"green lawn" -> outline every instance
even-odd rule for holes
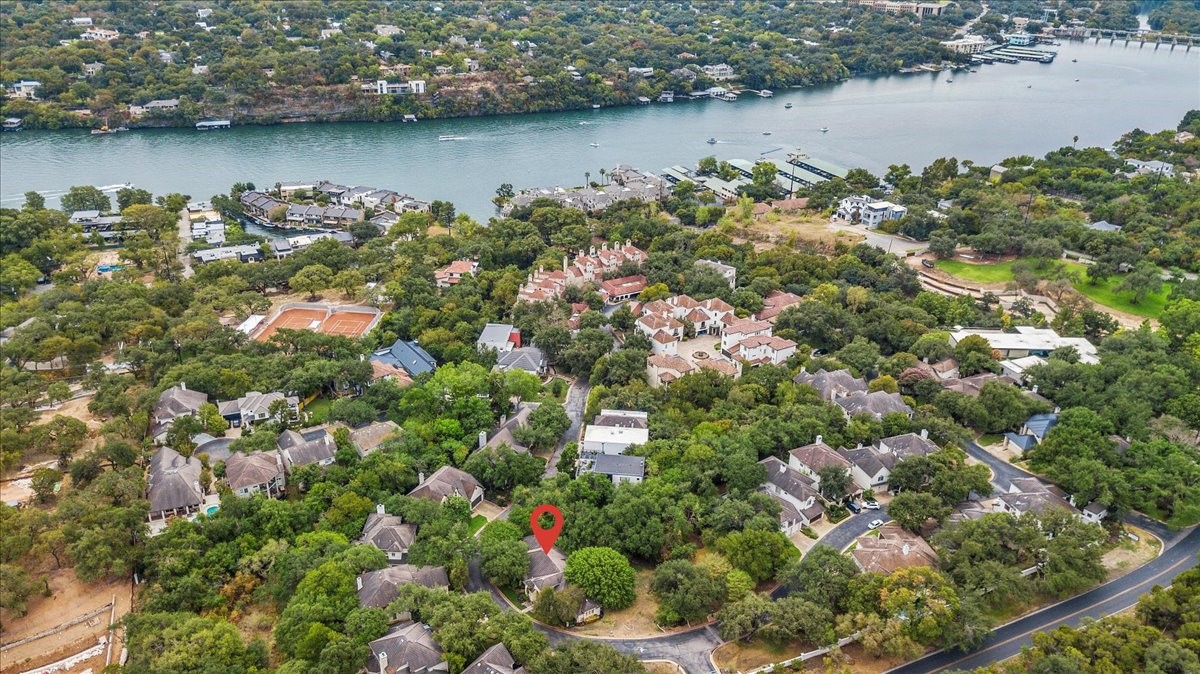
[[[1165,282],[1159,291],[1148,296],[1137,304],[1132,303],[1130,293],[1116,291],[1122,280],[1122,276],[1116,276],[1094,285],[1089,282],[1087,275],[1087,266],[1076,262],[1061,262],[1063,266],[1070,271],[1078,273],[1080,278],[1074,284],[1075,289],[1099,305],[1146,318],[1157,318],[1163,311],[1171,286]],[[935,262],[937,268],[963,279],[980,283],[996,283],[1012,281],[1014,277],[1012,269],[1013,261],[985,264],[968,263],[957,260],[939,260]]]
[[[318,425],[324,423],[328,418],[332,402],[331,400],[324,398],[318,398],[304,407],[304,412],[309,415],[306,425]]]
[[[472,515],[469,531],[472,536],[473,536],[487,524],[488,520],[482,515]]]
[[[936,260],[934,266],[948,273],[961,278],[982,283],[990,283],[1007,282],[1013,280],[1012,261],[988,264],[979,264],[963,262],[958,260]]]

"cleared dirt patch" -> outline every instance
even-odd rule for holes
[[[1161,550],[1161,543],[1153,535],[1137,527],[1126,525],[1126,529],[1137,536],[1141,540],[1135,541],[1126,538],[1103,555],[1102,563],[1108,572],[1107,580],[1112,580],[1128,573],[1157,557]]]
[[[676,663],[668,661],[643,661],[643,664],[647,671],[653,674],[684,674],[684,670]]]
[[[47,574],[47,580],[53,594],[49,597],[34,596],[30,599],[27,616],[13,619],[7,612],[2,612],[2,642],[8,644],[60,627],[80,617],[103,608],[116,600],[115,618],[119,621],[130,609],[130,587],[128,579],[88,585],[78,581],[72,569],[60,569]],[[112,616],[111,610],[105,610],[89,619],[55,633],[4,651],[0,658],[2,674],[15,673],[53,662],[78,653],[97,643],[97,638],[107,634]],[[97,666],[95,657],[67,671],[76,672],[91,666],[95,672],[103,668],[103,657],[99,657]],[[118,631],[113,647],[114,659],[121,649],[120,635]]]
[[[617,611],[606,611],[600,620],[572,629],[571,632],[580,635],[629,638],[660,635],[667,631],[659,628],[654,619],[658,605],[648,587],[653,574],[651,570],[638,570],[636,578],[636,590],[637,598],[634,604],[627,608]]]

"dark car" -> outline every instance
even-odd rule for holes
[[[859,505],[852,501],[846,501],[845,505],[847,509],[854,513],[859,513],[863,510]]]
[[[934,262],[932,260],[924,259],[920,263],[925,267],[930,268],[934,268],[935,266]]]

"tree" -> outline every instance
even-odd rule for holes
[[[46,467],[36,468],[31,477],[31,487],[38,501],[44,503],[48,502],[54,498],[56,488],[61,481],[62,475],[61,471]]]
[[[12,611],[17,618],[25,615],[27,598],[32,594],[38,585],[28,574],[24,569],[16,565],[4,563],[0,565],[0,607]]]
[[[166,444],[186,458],[191,456],[196,448],[196,444],[193,437],[205,430],[205,423],[194,415],[183,415],[172,421],[166,435]]]
[[[929,241],[929,250],[937,257],[943,259],[954,257],[957,249],[958,241],[958,237],[950,230],[940,229],[931,233]]]
[[[568,585],[560,591],[551,586],[538,591],[530,614],[539,621],[558,627],[568,627],[574,624],[580,608],[585,599],[584,593],[578,586]],[[523,553],[527,559],[529,554]]]
[[[121,188],[116,192],[118,210],[123,212],[127,207],[137,204],[152,204],[153,200],[152,194],[146,190],[138,188]]]
[[[672,625],[684,622],[689,624],[703,620],[725,597],[725,585],[712,577],[703,569],[684,559],[674,559],[666,562],[656,568],[649,588],[660,599],[656,620],[659,624]]]
[[[331,285],[341,290],[346,297],[350,298],[354,296],[356,292],[364,288],[366,281],[364,275],[359,271],[355,269],[344,269],[336,274],[333,279]]]
[[[430,212],[436,221],[449,229],[455,218],[455,207],[453,203],[447,201],[435,200],[430,205]]]
[[[473,453],[463,465],[463,469],[478,479],[488,492],[498,492],[506,494],[517,486],[537,484],[545,467],[541,460],[527,453],[515,451],[506,445],[502,444],[494,447],[485,447]]]
[[[23,208],[26,210],[39,211],[45,208],[45,199],[42,195],[35,191],[28,191],[24,193],[24,201]]]
[[[522,539],[521,531],[516,525],[503,521],[497,521],[488,525],[480,534],[480,547],[483,571],[490,580],[498,586],[514,588],[519,586],[529,569],[530,557],[526,546]]]
[[[859,574],[859,569],[852,559],[832,547],[822,544],[817,544],[802,558],[793,559],[779,572],[778,579],[789,591],[819,606],[828,607],[836,613],[843,612],[846,598],[852,579]]]
[[[854,168],[849,170],[846,176],[845,181],[849,186],[858,191],[872,190],[879,186],[879,179],[864,168]]]
[[[0,293],[9,294],[15,297],[21,293],[34,287],[42,276],[42,272],[35,266],[19,255],[13,253],[0,258]]]
[[[775,576],[779,569],[791,558],[799,555],[798,551],[784,535],[776,530],[771,531],[756,529],[730,533],[718,541],[717,548],[729,561],[734,567],[745,572],[757,582],[762,582]]]
[[[204,432],[208,433],[214,436],[219,437],[224,435],[229,426],[229,422],[221,415],[218,406],[210,402],[202,403],[198,411],[197,415],[203,426]]]
[[[888,506],[888,514],[899,524],[906,529],[917,533],[930,518],[940,521],[950,512],[935,495],[923,492],[907,491],[896,495]]]
[[[564,576],[568,581],[581,587],[586,595],[596,600],[604,609],[619,609],[631,605],[636,598],[635,589],[635,574],[626,557],[614,549],[606,547],[586,547],[573,552],[567,559]]]
[[[846,497],[851,483],[851,477],[848,471],[837,465],[827,465],[818,469],[817,474],[819,481],[819,489],[822,497],[831,502],[838,502]]]
[[[530,674],[558,674],[564,672],[586,672],[590,674],[646,674],[647,670],[634,656],[619,653],[606,644],[593,641],[577,640],[569,640],[566,645],[556,650],[547,652],[529,663]]]
[[[318,292],[331,286],[334,276],[332,270],[324,265],[314,264],[303,267],[292,276],[288,282],[289,287],[299,292],[308,293],[310,302],[316,300]]]
[[[699,160],[697,166],[698,173],[702,175],[710,175],[716,172],[718,168],[718,164],[717,159],[713,156],[707,156],[709,157],[704,157]]]
[[[571,421],[562,405],[547,402],[541,404],[529,414],[525,425],[517,429],[513,432],[514,439],[532,449],[545,450],[554,447],[567,429],[571,426]]]
[[[1115,289],[1119,292],[1129,292],[1132,296],[1130,301],[1134,304],[1140,304],[1149,294],[1157,292],[1162,286],[1161,272],[1157,266],[1150,262],[1139,262],[1132,272],[1128,273]]]
[[[103,213],[111,210],[111,200],[105,193],[93,186],[72,186],[65,195],[60,198],[61,209],[69,215],[77,211],[95,210]]]

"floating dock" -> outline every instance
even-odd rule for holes
[[[195,123],[195,129],[202,131],[227,129],[231,128],[231,122],[228,120],[209,120]]]

